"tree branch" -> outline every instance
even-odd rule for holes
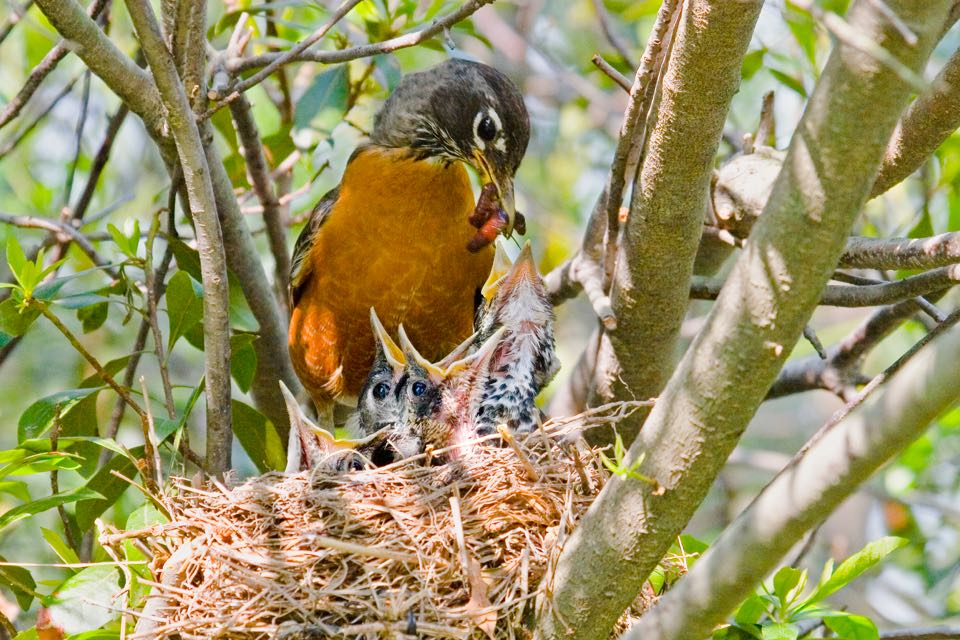
[[[629,92],[629,96],[607,181],[590,215],[578,254],[546,275],[545,282],[554,305],[574,296],[581,290],[585,292],[596,314],[606,328],[616,328],[616,319],[609,295],[610,280],[616,255],[620,224],[619,215],[625,189],[629,181],[634,179],[646,139],[647,125],[655,91],[667,53],[672,29],[676,24],[680,8],[679,0],[668,0],[662,4]]]
[[[671,54],[661,82],[658,110],[634,187],[628,216],[619,245],[611,296],[617,326],[603,335],[594,380],[594,402],[657,396],[675,364],[677,336],[689,301],[683,287],[690,279],[703,225],[703,216],[714,156],[720,140],[730,101],[740,84],[740,63],[749,42],[762,2],[719,3],[705,1],[684,3]],[[636,414],[618,427],[626,442],[632,441],[645,415]]]
[[[939,627],[930,629],[906,629],[880,632],[880,636],[881,640],[960,640],[960,627]]]
[[[858,307],[877,306],[896,303],[912,298],[925,295],[951,287],[960,282],[960,264],[954,264],[895,281],[855,286],[827,285],[824,289],[818,304],[826,306],[849,307]],[[725,285],[722,281],[695,276],[691,283],[690,296],[695,299],[716,299]]]
[[[9,17],[2,23],[0,23],[0,43],[2,43],[13,29],[19,22],[34,3],[34,0],[26,0],[18,6],[14,6]]]
[[[960,232],[950,232],[931,237],[914,239],[906,238],[888,238],[850,237],[847,241],[845,249],[839,260],[839,266],[850,268],[862,268],[886,270],[901,269],[928,269],[960,262]]]
[[[228,266],[239,282],[244,295],[259,326],[259,337],[253,344],[257,358],[257,366],[251,391],[257,408],[273,422],[283,439],[287,436],[288,416],[282,397],[277,391],[281,379],[294,394],[300,389],[299,381],[294,372],[287,348],[287,320],[281,313],[267,278],[252,236],[239,208],[230,179],[216,145],[210,144],[205,148],[226,249]],[[213,133],[210,121],[202,121],[201,130],[205,138],[212,139]]]
[[[71,51],[66,41],[59,41],[50,52],[48,52],[37,66],[33,68],[25,83],[14,97],[5,105],[0,113],[0,128],[2,128],[17,116],[43,81],[57,66],[62,59]],[[98,20],[109,0],[94,0],[87,9],[87,13],[93,20]]]
[[[874,184],[871,196],[880,195],[903,180],[919,168],[922,164],[960,125],[960,49],[950,58],[927,90],[919,95],[903,114],[889,143],[883,165]]]
[[[178,151],[195,225],[204,294],[204,339],[207,421],[206,466],[209,473],[221,475],[230,467],[231,421],[230,345],[229,304],[226,262],[217,208],[204,148],[191,107],[148,0],[126,0],[127,8],[166,109],[168,120]]]
[[[632,69],[636,69],[637,65],[633,60],[628,47],[616,33],[610,19],[602,0],[592,0],[593,5],[602,31],[607,41],[621,57],[627,66]]]
[[[469,17],[479,9],[496,0],[468,0],[456,10],[433,21],[430,25],[419,30],[383,41],[340,50],[328,51],[315,51],[305,50],[290,58],[286,58],[289,52],[271,52],[255,56],[228,60],[226,64],[228,71],[235,74],[252,69],[268,66],[283,58],[283,64],[305,61],[329,64],[349,61],[390,52],[417,45],[441,33],[446,29]]]
[[[112,42],[93,20],[89,17],[75,0],[36,0],[36,4],[63,38],[69,42],[72,50],[80,57],[90,70],[102,80],[136,113],[142,118],[151,136],[158,140],[163,139],[167,132],[159,93],[147,72],[139,67]]]
[[[795,393],[815,389],[829,390],[848,400],[853,386],[867,382],[859,369],[866,355],[904,322],[921,309],[915,300],[907,300],[876,311],[840,342],[828,349],[826,359],[814,356],[787,363],[768,392],[767,400]]]
[[[117,278],[118,274],[115,268],[109,266],[110,263],[100,256],[87,238],[73,226],[56,220],[31,216],[25,216],[0,214],[0,223],[7,224],[23,228],[43,229],[54,233],[61,242],[65,240],[73,241],[96,266],[101,267],[113,278]]]
[[[705,637],[773,568],[806,531],[824,519],[883,464],[921,435],[932,420],[960,400],[960,370],[955,366],[960,354],[960,329],[947,330],[921,349],[895,376],[896,384],[888,384],[838,422],[817,434],[805,450],[792,461],[731,524],[691,570],[659,602],[622,636],[620,640],[678,640],[693,637]]]
[[[0,161],[15,149],[29,134],[56,106],[60,101],[70,93],[75,83],[84,74],[80,74],[72,78],[43,109],[32,121],[24,125],[3,144],[0,148]]]
[[[841,43],[836,45],[803,115],[770,199],[704,326],[676,369],[625,458],[628,467],[641,461],[637,473],[657,479],[662,491],[630,478],[612,477],[566,543],[548,587],[553,594],[539,628],[544,638],[603,638],[635,596],[704,497],[763,398],[813,310],[843,248],[847,234],[868,195],[890,135],[910,90],[896,75],[864,53]],[[915,3],[899,0],[893,6],[921,38],[917,48],[905,48],[898,34],[863,0],[858,1],[847,13],[852,24],[875,42],[897,52],[912,69],[919,69],[929,54],[947,11],[946,1]],[[711,68],[720,49],[734,66],[734,87],[739,76],[739,56],[732,55],[730,45],[704,50],[711,84],[717,84],[718,73]],[[633,278],[647,289],[662,266],[659,261]],[[700,224],[703,205],[694,206],[689,222]],[[685,295],[690,266],[685,267],[680,293]],[[647,310],[661,311],[661,300],[647,301]],[[690,152],[689,136],[673,144]],[[741,2],[731,12],[746,13]],[[675,179],[691,179],[683,171]],[[646,352],[632,352],[641,361]],[[675,227],[658,231],[676,234]],[[685,613],[677,622],[691,621]],[[661,246],[651,252],[659,257]]]
[[[255,193],[263,208],[263,217],[271,251],[274,258],[277,287],[285,300],[289,284],[290,258],[287,247],[286,230],[281,213],[281,207],[276,195],[266,160],[263,154],[261,139],[250,108],[250,104],[245,96],[241,96],[230,105],[231,111],[242,146],[249,176]]]

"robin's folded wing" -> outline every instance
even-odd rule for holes
[[[292,307],[297,304],[304,287],[312,274],[312,263],[307,258],[322,226],[331,213],[339,195],[339,186],[327,192],[314,208],[307,224],[301,232],[295,244],[291,265],[289,299]]]

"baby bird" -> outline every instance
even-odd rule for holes
[[[478,436],[493,433],[498,424],[504,424],[514,432],[525,433],[533,431],[541,422],[541,414],[535,403],[536,396],[552,380],[560,366],[556,353],[553,329],[554,315],[543,280],[537,269],[528,241],[516,261],[503,277],[488,285],[490,298],[477,320],[477,337],[482,341],[499,328],[504,332],[489,362],[489,368],[479,380],[481,387],[473,422]]]
[[[401,403],[396,390],[399,381],[404,372],[404,354],[387,332],[373,308],[370,308],[370,317],[376,348],[374,363],[359,394],[356,412],[347,422],[347,431],[362,438],[396,423],[400,415]]]
[[[406,364],[399,391],[403,407],[397,430],[392,439],[402,457],[409,457],[425,451],[429,448],[439,449],[472,438],[474,434],[472,416],[476,413],[478,396],[477,390],[482,388],[481,380],[489,368],[489,362],[503,335],[503,330],[497,330],[472,353],[467,354],[475,339],[466,341],[438,363],[431,363],[419,353],[401,326],[399,338]]]

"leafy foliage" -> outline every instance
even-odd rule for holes
[[[716,631],[712,637],[716,640],[795,640],[800,636],[803,624],[808,621],[821,621],[842,640],[878,640],[879,634],[876,626],[869,618],[829,607],[824,601],[880,562],[888,555],[906,544],[905,538],[885,537],[871,543],[845,560],[834,570],[833,561],[829,560],[824,567],[818,583],[808,592],[807,588],[808,576],[807,571],[784,565],[772,578],[772,585],[762,585],[758,592],[745,600],[736,611],[731,624]]]

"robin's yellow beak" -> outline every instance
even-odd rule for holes
[[[473,165],[480,175],[484,184],[491,183],[496,187],[500,206],[507,215],[508,221],[507,225],[503,232],[506,237],[510,237],[513,231],[516,217],[513,176],[500,169],[500,164],[485,155],[483,151],[474,150],[473,157],[474,161]]]

